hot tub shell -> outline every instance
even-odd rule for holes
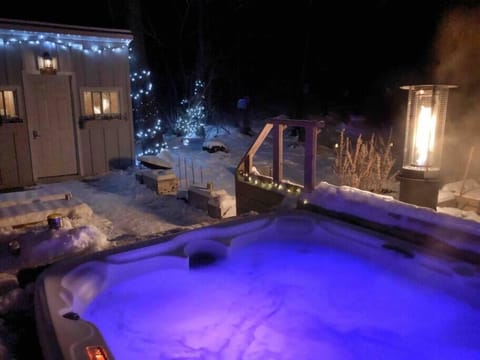
[[[189,269],[189,262],[195,254],[206,253],[218,258],[228,257],[229,250],[240,244],[257,241],[262,236],[263,229],[273,226],[281,226],[279,233],[302,235],[302,230],[306,235],[317,222],[331,223],[340,228],[344,226],[353,227],[357,232],[374,233],[378,241],[378,247],[389,250],[394,250],[401,256],[427,251],[419,243],[402,241],[401,236],[386,235],[379,226],[365,223],[354,225],[351,218],[341,220],[332,213],[319,213],[317,207],[308,210],[298,209],[231,219],[219,224],[185,232],[161,237],[148,241],[84,256],[54,264],[37,279],[35,295],[35,311],[38,333],[43,353],[46,359],[89,359],[86,351],[88,347],[99,347],[103,350],[108,359],[113,359],[114,355],[96,325],[82,319],[82,312],[92,299],[104,289],[135,274],[165,268]],[[438,247],[429,249],[436,251],[435,256],[439,256]],[[141,266],[129,266],[141,261]],[[477,266],[468,261],[466,266]],[[464,258],[453,261],[464,262]],[[446,259],[452,260],[448,255]],[[296,229],[302,229],[299,233]],[[128,267],[128,271],[122,271]]]

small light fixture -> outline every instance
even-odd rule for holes
[[[399,200],[416,205],[436,209],[440,182],[440,168],[448,97],[449,89],[457,87],[453,85],[408,85],[400,88],[409,91],[403,161],[402,169],[398,177],[400,184]]]
[[[38,67],[40,71],[40,73],[45,74],[56,74],[57,68],[57,60],[56,58],[51,56],[49,52],[45,52],[40,56],[38,56]]]

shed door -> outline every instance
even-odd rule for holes
[[[68,175],[77,173],[77,154],[74,133],[74,124],[69,76],[53,75],[26,75],[25,91],[30,137],[34,175],[37,178]]]

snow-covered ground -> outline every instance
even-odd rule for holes
[[[48,184],[39,184],[34,188],[62,192],[67,191],[88,205],[92,210],[91,214],[63,219],[63,228],[51,231],[45,223],[18,229],[8,228],[0,229],[0,273],[0,331],[0,359],[6,359],[31,337],[35,338],[32,323],[27,321],[32,319],[32,305],[33,283],[18,284],[17,273],[20,269],[42,266],[79,252],[100,250],[146,239],[179,230],[189,229],[215,223],[221,220],[210,217],[203,211],[190,206],[181,196],[169,195],[159,196],[135,178],[136,167],[125,170],[114,171],[99,177]],[[203,141],[197,138],[187,142],[177,137],[167,138],[168,148],[159,155],[163,160],[171,163],[183,190],[191,184],[203,186],[210,182],[214,189],[223,189],[231,197],[235,196],[234,181],[234,171],[245,152],[255,138],[240,133],[237,127],[218,127],[212,126],[206,128],[206,138],[217,144],[226,144],[228,151],[209,152],[202,149]],[[325,201],[336,206],[335,211],[349,212],[355,209],[362,214],[362,203],[373,205],[380,212],[387,209],[391,213],[396,209],[404,214],[409,212],[414,219],[419,213],[434,224],[437,218],[459,228],[466,227],[471,231],[480,233],[480,216],[474,211],[466,211],[454,208],[438,208],[438,212],[406,206],[395,199],[396,193],[384,196],[370,194],[350,188],[336,187],[332,167],[335,157],[334,150],[326,146],[321,148],[317,161],[317,168],[318,196],[313,193],[307,200],[314,203]],[[303,175],[303,147],[294,136],[286,136],[284,167],[286,179],[302,183]],[[255,157],[254,163],[257,168],[268,168],[271,164],[272,145],[268,138]],[[18,323],[19,316],[32,327],[26,335],[21,335],[11,321]],[[446,187],[440,196],[450,196],[460,191],[461,182]],[[7,245],[13,241],[21,248],[20,253],[15,255]],[[476,180],[470,180],[467,185],[475,189]],[[257,133],[263,124],[260,120],[254,129]]]

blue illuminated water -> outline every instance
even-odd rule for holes
[[[480,359],[480,307],[458,296],[463,290],[461,282],[434,262],[417,263],[417,257],[409,258],[374,246],[367,236],[363,239],[364,254],[346,245],[337,247],[306,239],[277,241],[273,232],[271,237],[235,248],[227,257],[212,264],[190,269],[158,269],[113,285],[98,295],[82,315],[83,319],[94,321],[117,359],[302,359]],[[447,288],[440,285],[451,282]]]

